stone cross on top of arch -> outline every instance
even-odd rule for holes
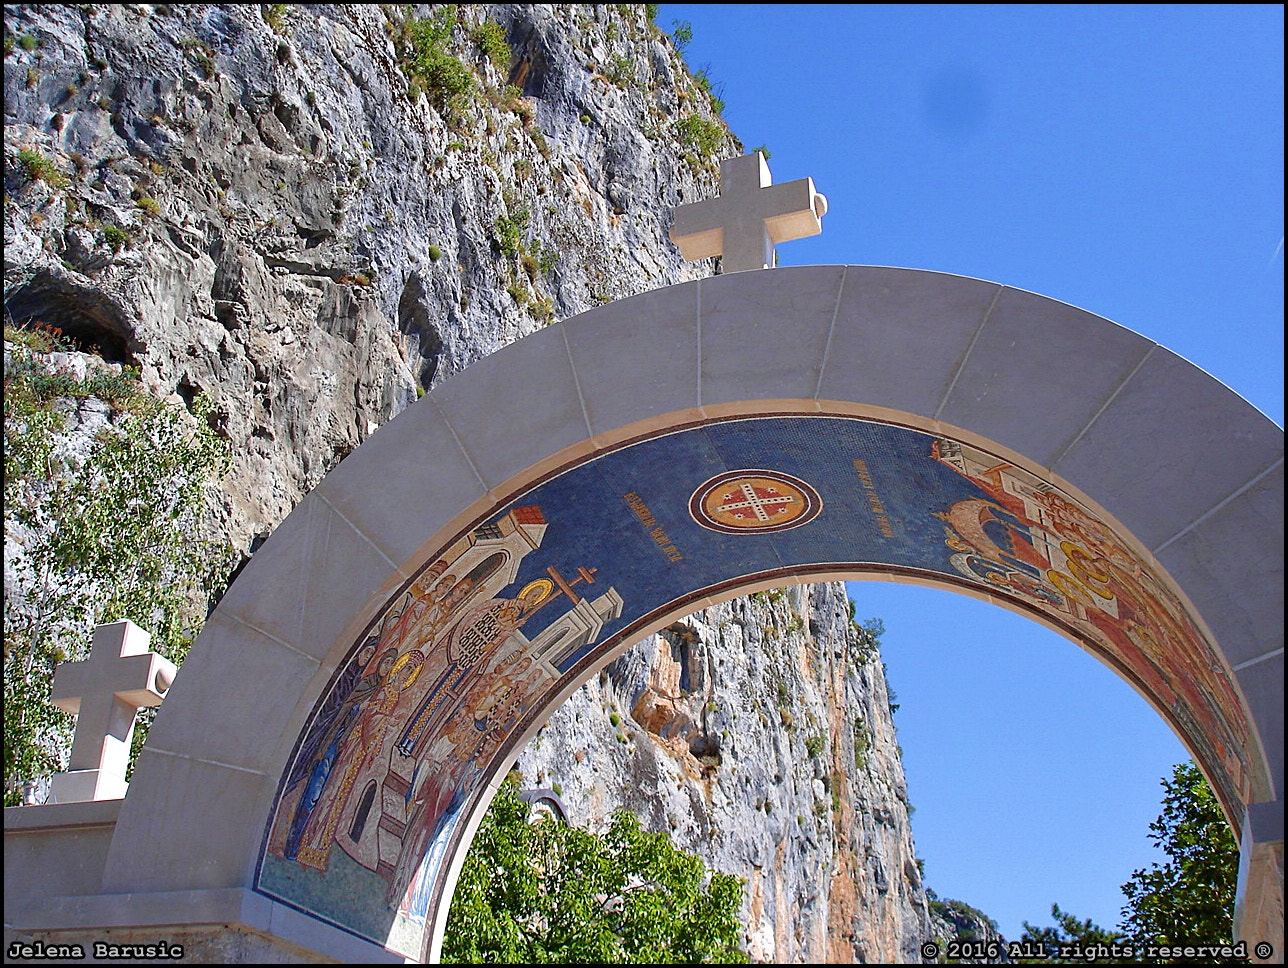
[[[51,701],[65,711],[78,715],[68,771],[53,775],[49,799],[54,802],[74,802],[123,798],[128,785],[125,776],[138,707],[160,705],[177,671],[173,663],[148,649],[151,636],[127,619],[95,627],[90,655],[86,660],[58,665],[51,689]]]
[[[774,266],[774,244],[821,233],[821,219],[827,210],[826,198],[815,191],[811,178],[805,178],[773,186],[769,169],[762,153],[756,152],[721,162],[720,196],[674,208],[670,238],[680,249],[683,257],[689,261],[722,255],[722,272],[760,269]]]

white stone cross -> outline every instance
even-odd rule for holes
[[[127,786],[125,776],[137,709],[160,704],[175,676],[175,665],[156,653],[148,651],[151,636],[127,619],[95,627],[89,659],[58,665],[52,687],[51,700],[62,710],[78,715],[68,771],[52,776],[50,802],[72,802],[124,798]]]
[[[670,236],[688,262],[722,254],[722,272],[729,272],[766,268],[774,265],[774,244],[821,233],[821,219],[827,210],[826,198],[815,191],[811,178],[805,178],[772,186],[770,172],[762,152],[757,152],[724,161],[721,166],[720,196],[675,208]]]

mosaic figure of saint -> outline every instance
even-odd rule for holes
[[[406,831],[390,886],[390,902],[405,885],[414,865],[419,865],[427,845],[459,807],[470,788],[470,775],[479,773],[490,759],[489,745],[501,742],[515,720],[499,721],[495,704],[501,700],[521,711],[531,701],[529,680],[547,675],[534,660],[517,649],[505,650],[507,641],[541,605],[547,593],[544,587],[529,586],[515,599],[491,599],[468,610],[435,647],[435,654],[447,661],[400,735],[395,752],[420,760],[406,797],[408,811]]]
[[[443,738],[433,745],[433,758],[421,774],[425,782],[414,785],[408,794],[414,805],[391,881],[388,901],[404,891],[400,912],[407,917],[423,917],[427,899],[417,889],[419,884],[431,881],[424,860],[432,845],[441,841],[458,814],[460,806],[481,779],[499,747],[542,691],[541,683],[550,677],[530,655],[517,650],[507,653],[489,667],[488,675],[478,677],[462,700],[458,716],[448,724]]]
[[[346,712],[363,698],[363,691],[358,689],[364,678],[371,679],[378,642],[377,636],[370,636],[343,670],[327,695],[307,735],[302,743],[286,785],[289,790],[310,773],[319,754],[331,741]]]
[[[346,813],[359,776],[376,764],[384,747],[386,734],[393,728],[391,720],[401,694],[417,680],[423,663],[423,654],[413,650],[397,658],[384,674],[377,692],[364,705],[338,754],[333,771],[338,780],[327,789],[321,803],[305,825],[296,857],[302,865],[325,871],[337,830]],[[382,655],[382,666],[391,653],[387,652]]]
[[[437,676],[411,717],[397,744],[398,752],[405,756],[419,756],[421,747],[435,731],[432,727],[455,715],[467,690],[493,653],[504,644],[538,606],[537,602],[522,597],[514,599],[490,599],[470,609],[434,643],[433,658],[442,663],[436,670]]]
[[[359,716],[365,701],[376,693],[397,659],[396,651],[388,650],[375,659],[376,646],[374,637],[366,642],[329,696],[322,715],[301,750],[288,785],[288,790],[307,777],[308,782],[296,806],[282,855],[289,859],[295,859],[307,824],[325,790],[337,758],[353,725]]]

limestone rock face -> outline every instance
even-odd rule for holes
[[[741,153],[711,98],[640,5],[461,5],[450,22],[436,5],[29,4],[5,6],[5,322],[55,324],[87,354],[138,368],[151,393],[188,403],[205,393],[235,457],[208,526],[245,556],[334,465],[425,391],[479,358],[551,322],[639,292],[711,274],[713,263],[684,264],[667,237],[672,207],[715,194],[719,159]],[[623,803],[722,870],[747,878],[748,947],[759,961],[912,961],[928,922],[880,661],[851,621],[841,586],[805,586],[745,599],[694,616],[622,657],[560,710],[519,763],[530,784],[558,785],[575,818],[593,823]],[[446,49],[473,92],[455,99],[412,69],[410,21],[447,23]],[[716,148],[692,132],[720,133]],[[509,53],[489,42],[499,28]]]
[[[746,878],[748,949],[755,960],[769,963],[916,962],[927,916],[926,897],[913,847],[905,784],[881,663],[871,633],[854,625],[843,586],[829,583],[760,593],[694,614],[616,660],[569,699],[529,745],[517,764],[528,785],[556,790],[572,822],[593,824],[622,804],[638,814],[649,829],[668,831],[677,845],[703,855],[711,867]]]
[[[997,925],[982,912],[961,901],[936,899],[931,891],[930,910],[930,936],[946,956],[950,941],[960,942],[963,946],[957,951],[966,956],[954,959],[957,963],[972,964],[1007,964],[1012,963],[1007,951],[1007,940],[999,934]]]
[[[237,454],[226,525],[238,546],[275,525],[334,464],[428,388],[471,362],[551,321],[639,292],[709,273],[710,266],[685,266],[666,238],[670,207],[714,192],[717,161],[688,150],[675,137],[673,118],[712,111],[666,40],[634,8],[514,6],[464,7],[450,42],[479,95],[473,104],[443,113],[407,79],[398,50],[408,13],[379,5],[288,5],[269,24],[258,5],[31,5],[6,8],[6,34],[23,39],[5,58],[6,307],[16,321],[55,320],[67,334],[110,358],[140,366],[146,383],[160,395],[210,395]],[[470,33],[489,18],[501,24],[513,50],[509,65],[498,67],[480,52]],[[45,157],[68,181],[64,187],[26,176],[20,151]]]

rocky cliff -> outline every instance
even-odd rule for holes
[[[996,922],[977,909],[961,901],[940,899],[928,890],[930,917],[929,941],[938,947],[936,963],[979,964],[1013,964],[1009,956],[1007,939],[1000,935]],[[950,950],[955,957],[948,958]]]
[[[601,303],[714,272],[712,263],[684,264],[666,237],[671,207],[715,193],[718,160],[740,152],[703,77],[694,77],[643,5],[490,5],[486,6],[37,4],[5,6],[5,324],[58,326],[81,353],[137,368],[149,393],[188,405],[204,394],[235,457],[207,526],[246,556],[329,469],[430,387],[508,342]],[[625,655],[570,699],[519,763],[530,784],[557,787],[575,820],[593,821],[623,803],[722,870],[747,878],[748,948],[759,961],[911,961],[929,925],[913,844],[901,767],[879,658],[870,634],[854,625],[840,585],[763,593],[695,615]]]
[[[712,867],[746,877],[748,948],[754,960],[771,963],[917,962],[927,916],[926,899],[909,823],[908,800],[880,657],[873,632],[855,625],[842,585],[799,586],[757,594],[694,614],[615,661],[567,702],[541,731],[518,761],[526,782],[557,791],[572,822],[593,822],[621,804],[636,812],[651,829],[668,831],[678,845],[703,855]]]

